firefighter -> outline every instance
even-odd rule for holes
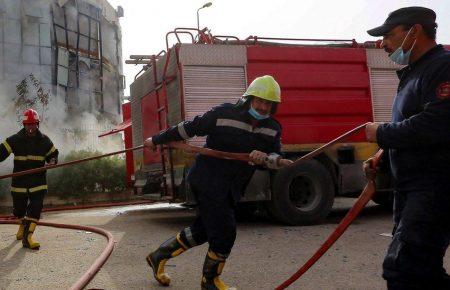
[[[380,147],[388,150],[391,171],[394,178],[394,224],[393,237],[383,263],[383,277],[387,282],[388,290],[441,289],[450,289],[450,279],[443,266],[443,261],[450,239],[450,52],[436,42],[436,13],[430,9],[421,7],[406,7],[390,13],[384,24],[367,32],[373,36],[383,36],[382,46],[394,62],[406,66],[396,72],[400,80],[392,111],[392,123],[371,123],[366,126],[366,134],[369,141],[377,142]],[[365,167],[367,175],[374,174],[368,168],[369,162],[365,162]]]
[[[58,157],[58,151],[48,137],[40,132],[39,127],[39,115],[34,109],[28,109],[24,111],[22,121],[24,128],[14,135],[7,138],[0,146],[0,162],[6,159],[11,153],[14,154],[14,172],[17,172],[42,167],[46,164],[56,164]],[[47,192],[46,173],[44,172],[36,173],[12,178],[11,191],[13,202],[13,215],[22,221],[16,235],[17,240],[22,240],[23,247],[38,250],[40,246],[32,237],[41,214],[44,196]]]
[[[275,169],[292,163],[292,161],[280,157],[280,140],[281,128],[279,123],[272,117],[275,112],[280,101],[280,87],[273,77],[266,75],[255,79],[237,104],[223,104],[210,110],[203,115],[195,117],[192,121],[186,121],[146,140],[145,145],[151,148],[172,141],[186,140],[195,136],[207,136],[205,147],[222,151],[246,153],[250,153],[251,164],[239,161],[227,160],[202,155],[198,155],[187,177],[190,187],[196,198],[198,209],[197,217],[191,226],[184,229],[175,236],[167,240],[156,250],[150,253],[146,259],[153,271],[153,275],[160,284],[166,286],[171,282],[164,270],[164,266],[168,259],[172,258],[193,247],[208,242],[209,246],[204,262],[201,289],[231,289],[219,277],[234,244],[236,236],[235,207],[256,168],[252,165],[262,166],[267,163],[269,168]]]

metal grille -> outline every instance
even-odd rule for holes
[[[179,55],[180,55],[180,62],[185,65],[196,65],[227,66],[244,66],[247,62],[247,56],[246,47],[243,45],[217,45],[195,44],[182,44]]]
[[[382,49],[366,49],[367,63],[367,65],[371,68],[395,69],[401,69],[403,66],[397,64],[390,60],[387,53]]]
[[[399,81],[394,69],[370,69],[370,76],[372,95],[372,104],[374,120],[376,122],[390,122],[392,117],[392,106],[394,98],[396,94]]]
[[[376,122],[390,122],[392,115],[392,105],[396,94],[399,81],[395,71],[403,67],[396,64],[389,59],[387,53],[381,49],[367,49],[366,52],[367,58],[367,62],[369,69],[371,86],[372,100],[372,105],[374,120]]]
[[[245,71],[244,67],[194,66],[183,66],[184,99],[185,115],[185,120],[191,120],[196,116],[204,113],[213,107],[225,103],[236,103],[239,98],[244,92],[246,88],[246,84]],[[205,138],[192,138],[189,143],[196,145],[200,145],[204,144]]]

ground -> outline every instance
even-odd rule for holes
[[[162,204],[158,205],[143,205],[47,213],[43,217],[43,221],[96,226],[110,231],[115,237],[116,247],[109,259],[86,289],[199,289],[201,270],[207,246],[203,245],[195,248],[168,262],[167,269],[173,279],[170,288],[161,288],[153,278],[145,261],[145,256],[167,238],[192,222],[196,212],[173,205]],[[226,282],[241,289],[273,289],[297,270],[314,252],[333,230],[355,200],[338,198],[331,214],[322,224],[313,226],[291,227],[275,223],[262,216],[239,224],[236,244],[224,270],[223,277]],[[16,225],[0,225],[0,289],[68,289],[90,266],[106,245],[106,239],[94,233],[73,230],[38,227],[35,236],[42,246],[39,251],[23,249],[20,242],[15,241]],[[382,260],[390,239],[382,234],[391,232],[391,214],[371,202],[363,213],[323,258],[298,281],[288,289],[365,289],[385,289],[384,281],[380,277]],[[446,268],[450,270],[450,259],[448,254],[445,261]]]

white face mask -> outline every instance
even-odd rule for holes
[[[394,51],[389,57],[392,61],[398,64],[403,65],[408,65],[409,63],[410,56],[416,42],[415,40],[411,48],[406,52],[403,51],[403,45],[406,39],[411,31],[412,27],[411,27],[407,34],[402,42],[401,46]]]

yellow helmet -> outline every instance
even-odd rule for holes
[[[282,102],[281,101],[281,91],[279,85],[273,77],[269,75],[259,77],[255,78],[252,82],[248,87],[246,91],[243,95],[244,98],[248,96],[253,96],[270,101],[278,103]]]

